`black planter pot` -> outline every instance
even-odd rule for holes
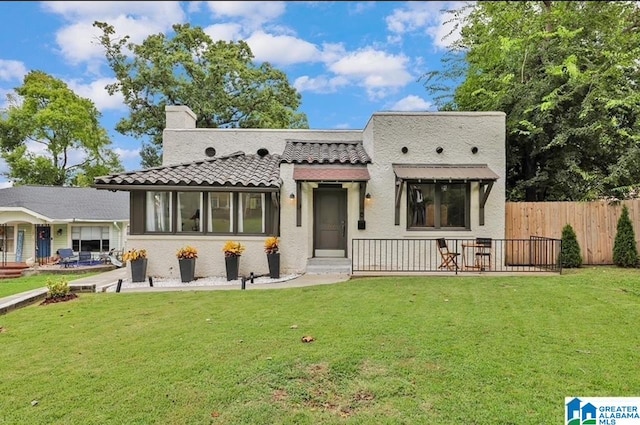
[[[130,261],[131,272],[132,282],[144,282],[146,278],[147,263],[147,259],[139,259],[134,261]]]
[[[271,253],[267,255],[268,264],[269,268],[269,272],[270,278],[279,278],[280,276],[280,254],[278,253]]]
[[[227,277],[227,281],[236,280],[238,279],[239,265],[239,256],[226,256],[225,259],[226,273]]]
[[[196,258],[190,259],[179,259],[179,264],[181,279],[182,282],[190,282],[194,280],[195,270],[195,264]]]

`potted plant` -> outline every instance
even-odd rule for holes
[[[221,250],[224,252],[227,278],[227,281],[236,280],[238,279],[239,263],[239,258],[246,248],[239,242],[233,241],[227,241]]]
[[[198,252],[196,248],[188,245],[179,249],[176,253],[176,257],[178,258],[181,278],[181,282],[190,282],[194,280],[195,270],[195,261],[198,256]]]
[[[131,269],[132,282],[144,282],[146,277],[147,263],[147,253],[146,249],[138,249],[132,248],[125,252],[122,257],[125,264],[127,261],[130,263]]]
[[[269,272],[270,278],[280,278],[280,264],[279,241],[277,236],[271,236],[266,239],[264,244],[264,248],[267,255],[268,264],[269,268]]]

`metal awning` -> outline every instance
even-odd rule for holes
[[[485,205],[494,182],[499,179],[499,175],[492,170],[485,164],[393,164],[392,167],[397,178],[396,182],[395,199],[395,225],[400,225],[400,201],[405,180],[406,181],[433,182],[479,182],[479,225],[484,225],[485,218],[484,215]]]
[[[452,181],[495,181],[500,177],[485,164],[393,164],[393,170],[398,178],[404,180]]]

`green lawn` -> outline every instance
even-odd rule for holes
[[[543,276],[364,278],[332,285],[274,290],[82,294],[71,302],[25,307],[0,317],[0,424],[391,424],[562,424],[565,397],[637,396],[640,385],[640,271],[604,267],[565,271],[562,275]],[[302,343],[303,336],[313,336],[314,342]]]
[[[39,288],[43,288],[47,286],[47,279],[51,278],[56,279],[62,278],[66,279],[70,282],[77,279],[94,275],[98,273],[90,272],[92,273],[60,274],[42,274],[24,277],[8,279],[0,279],[0,298],[9,296]]]

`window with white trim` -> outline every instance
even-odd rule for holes
[[[0,226],[0,251],[9,252],[15,252],[15,227],[8,225],[6,226]]]
[[[96,252],[107,252],[110,250],[109,227],[107,226],[72,226],[71,229],[72,249],[77,252],[83,251]]]

